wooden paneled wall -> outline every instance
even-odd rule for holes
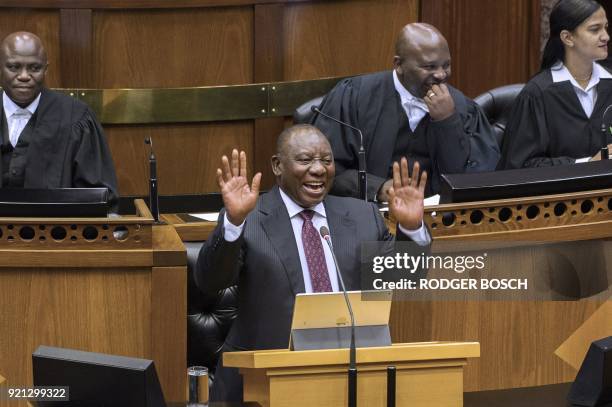
[[[490,89],[508,84],[525,82],[538,71],[540,60],[540,0],[422,0],[421,5],[421,21],[427,22],[439,28],[448,40],[452,58],[452,72],[451,83],[470,97],[474,97]]]
[[[44,41],[51,60],[47,84],[52,87],[117,88],[207,86],[307,79],[364,73],[391,68],[395,37],[405,23],[423,20],[437,25],[447,35],[453,54],[453,83],[471,96],[498,85],[527,80],[532,72],[532,47],[537,48],[537,37],[532,37],[537,0],[335,0],[317,1],[283,0],[188,0],[171,2],[155,0],[19,0],[0,3],[0,35],[23,29],[37,33]],[[264,172],[264,187],[273,183],[269,162],[277,135],[288,122],[282,118],[264,118],[249,121],[191,124],[109,125],[105,126],[117,170],[121,195],[144,195],[147,191],[147,158],[143,139],[152,135],[158,158],[159,185],[162,194],[180,194],[217,192],[214,172],[221,154],[227,154],[233,146],[244,149],[252,159],[249,168]]]

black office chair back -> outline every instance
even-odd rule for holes
[[[325,96],[323,95],[307,101],[301,105],[297,107],[293,114],[294,124],[306,124],[311,123],[314,116],[312,109],[313,105],[314,106],[319,108]]]
[[[508,85],[492,89],[476,97],[474,100],[483,110],[490,124],[493,126],[498,144],[501,148],[503,138],[511,108],[514,101],[525,85],[521,83]]]
[[[204,242],[184,242],[187,252],[188,274],[188,282],[187,349],[187,362],[189,366],[200,365],[208,367],[212,377],[223,346],[224,341],[238,312],[237,285],[220,291],[215,295],[210,296],[203,294],[197,287],[193,276],[198,254]]]

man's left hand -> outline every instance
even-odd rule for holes
[[[439,85],[435,84],[427,93],[424,98],[424,100],[428,107],[430,116],[433,121],[438,121],[443,120],[453,115],[455,111],[455,105],[447,86],[444,84]]]
[[[415,162],[413,167],[412,176],[409,176],[408,169],[408,164],[406,158],[401,158],[401,165],[394,161],[393,168],[393,185],[389,190],[389,207],[390,213],[404,229],[411,230],[416,230],[420,228],[423,220],[424,202],[424,192],[428,174],[424,171],[420,174],[420,167],[418,162]]]

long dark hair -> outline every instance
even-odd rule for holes
[[[565,58],[565,50],[562,42],[560,36],[561,31],[566,30],[571,32],[598,10],[601,6],[596,0],[560,0],[554,7],[550,15],[549,23],[550,27],[550,35],[543,52],[541,70],[548,69],[558,62],[563,62]]]

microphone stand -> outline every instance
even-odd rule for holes
[[[609,153],[607,139],[606,128],[608,127],[612,135],[612,126],[606,126],[606,116],[608,112],[612,107],[610,104],[605,110],[602,117],[601,132],[601,160],[605,160],[609,159]]]
[[[366,159],[365,151],[363,143],[363,135],[360,129],[340,120],[328,115],[324,113],[316,106],[312,106],[311,109],[312,113],[317,113],[337,123],[352,129],[358,133],[360,142],[358,156],[358,175],[359,195],[360,199],[367,201],[367,192]]]
[[[349,355],[348,384],[348,407],[357,407],[357,379],[356,356],[355,333],[355,324],[354,315],[348,295],[333,248],[328,228],[323,225],[320,229],[320,233],[329,246],[336,269],[350,317],[351,321],[351,337]]]
[[[154,155],[152,139],[148,137],[144,139],[145,144],[150,145],[149,166],[150,175],[149,182],[149,206],[153,217],[156,224],[160,224],[159,217],[159,203],[157,174],[157,164],[155,155]]]

